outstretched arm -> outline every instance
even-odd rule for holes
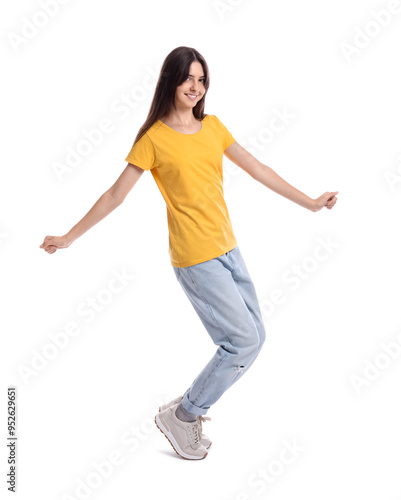
[[[300,191],[280,177],[273,169],[262,163],[238,143],[234,141],[224,152],[227,158],[245,171],[255,179],[273,191],[302,206],[314,212],[318,211],[325,206],[330,210],[335,204],[337,199],[335,195],[339,192],[326,192],[317,199],[313,199]]]
[[[129,192],[141,176],[144,170],[137,166],[129,163],[114,184],[105,192],[101,196],[87,213],[76,225],[71,228],[69,232],[62,236],[53,236],[49,235],[45,237],[44,242],[40,245],[47,253],[52,254],[58,249],[67,248],[78,238],[114,210],[118,206],[122,203]]]

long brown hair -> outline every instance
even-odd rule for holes
[[[134,144],[138,141],[155,122],[162,117],[169,111],[171,106],[175,107],[175,96],[176,88],[184,82],[188,75],[193,61],[198,61],[202,66],[205,79],[204,83],[205,93],[193,109],[193,113],[196,118],[201,120],[205,117],[204,110],[206,93],[209,87],[209,70],[206,62],[202,55],[194,48],[183,46],[179,46],[171,51],[164,60],[160,73],[153,98],[148,115],[144,123],[140,129],[135,139]]]

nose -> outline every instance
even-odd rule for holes
[[[195,82],[192,82],[191,86],[191,90],[197,92],[195,93],[199,93],[199,84]]]

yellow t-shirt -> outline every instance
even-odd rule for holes
[[[217,116],[208,114],[203,118],[201,131],[191,134],[181,133],[166,125],[161,120],[157,120],[131,149],[125,161],[146,170],[150,170],[166,203],[169,234],[169,253],[172,267],[187,267],[219,256],[234,248],[237,244],[223,193],[223,151],[236,141]]]

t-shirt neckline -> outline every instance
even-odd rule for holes
[[[161,125],[170,130],[174,133],[179,135],[182,136],[194,136],[201,133],[202,132],[204,128],[203,123],[205,119],[208,115],[206,115],[201,122],[201,126],[202,125],[200,130],[194,133],[190,133],[190,134],[180,132],[167,125],[159,119],[158,120],[161,124]]]

